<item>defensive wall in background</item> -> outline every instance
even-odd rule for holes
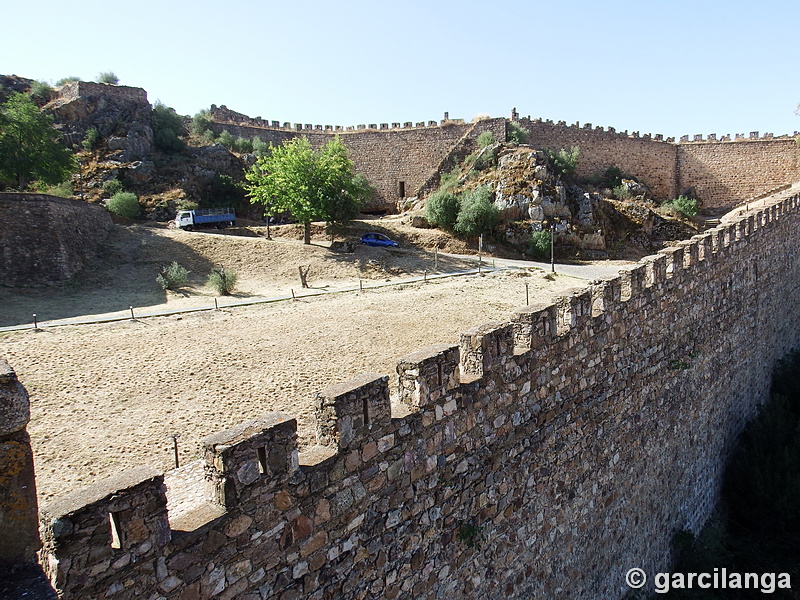
[[[39,194],[0,193],[0,283],[13,286],[50,283],[68,280],[83,267],[85,261],[94,257],[100,245],[106,237],[112,224],[108,211],[102,207],[78,200]]]
[[[708,135],[682,136],[678,143],[659,134],[618,132],[614,129],[538,119],[523,118],[514,110],[511,118],[529,132],[531,147],[554,149],[580,147],[578,175],[586,177],[599,174],[612,165],[647,184],[657,199],[670,199],[691,188],[707,207],[727,207],[751,200],[800,179],[800,147],[793,136],[775,137],[771,134]],[[339,135],[349,149],[356,168],[377,187],[379,197],[376,208],[394,210],[401,199],[432,191],[438,182],[438,176],[475,148],[474,139],[484,131],[491,131],[497,140],[506,139],[505,119],[495,118],[469,123],[457,120],[430,121],[426,123],[399,122],[343,127],[339,126],[283,123],[250,117],[223,107],[211,106],[212,129],[218,134],[227,129],[233,136],[256,137],[276,145],[297,136],[306,136],[316,148],[327,142],[332,135]]]
[[[322,391],[315,400],[319,445],[298,453],[295,419],[274,413],[204,439],[205,501],[181,516],[168,514],[162,474],[142,466],[41,507],[42,567],[66,599],[234,599],[433,598],[606,599],[626,596],[625,572],[635,566],[651,573],[667,570],[671,537],[678,529],[698,530],[713,510],[737,434],[768,396],[772,366],[800,341],[800,300],[795,289],[800,270],[796,233],[800,224],[800,196],[791,196],[715,228],[546,305],[520,308],[508,322],[488,323],[463,333],[456,343],[428,347],[398,360],[397,392],[410,414],[391,417],[388,376],[370,373]],[[0,471],[14,471],[13,456],[0,465]]]
[[[505,118],[485,119],[472,124],[446,118],[439,125],[436,121],[370,124],[347,127],[340,126],[284,123],[248,117],[224,107],[211,106],[212,129],[217,135],[226,129],[235,137],[241,136],[250,139],[257,136],[267,143],[278,145],[294,137],[305,136],[316,149],[330,140],[333,135],[340,135],[358,172],[362,174],[377,188],[377,200],[370,209],[396,211],[398,202],[415,195],[417,191],[448,157],[454,147],[464,140],[474,139],[484,131],[492,131],[498,140],[505,139]]]

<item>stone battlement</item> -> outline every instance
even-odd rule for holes
[[[793,289],[800,270],[794,235],[800,222],[800,196],[792,196],[706,232],[548,304],[521,308],[508,321],[488,323],[463,333],[457,343],[432,345],[399,359],[393,385],[408,414],[392,416],[389,377],[372,373],[321,391],[315,399],[318,446],[299,452],[294,418],[274,413],[204,438],[204,501],[191,525],[178,527],[169,514],[161,475],[146,468],[94,486],[42,508],[43,567],[65,598],[244,598],[542,598],[565,594],[572,598],[622,598],[625,572],[633,563],[651,572],[668,567],[670,540],[677,529],[697,531],[713,510],[736,435],[768,395],[771,366],[800,340],[800,304]]]
[[[367,130],[376,131],[392,129],[404,129],[438,127],[456,124],[464,124],[463,119],[449,119],[447,113],[441,122],[430,120],[426,122],[400,122],[351,125],[352,126],[307,124],[284,122],[257,117],[253,118],[229,109],[224,105],[218,106],[212,105],[210,109],[211,120],[216,124],[250,128],[279,130],[297,132],[323,132],[336,134]]]

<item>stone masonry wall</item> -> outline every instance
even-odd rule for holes
[[[760,139],[755,133],[755,139],[738,138],[732,141],[704,141],[681,143],[678,147],[679,190],[693,187],[706,206],[728,206],[747,201],[800,179],[800,146],[794,138],[770,139]]]
[[[505,139],[505,119],[487,119],[473,124],[460,121],[443,121],[441,126],[434,121],[412,124],[411,122],[374,124],[351,127],[291,124],[250,118],[223,107],[211,107],[212,128],[217,135],[227,129],[234,137],[259,138],[266,142],[278,145],[297,136],[305,136],[316,149],[330,140],[333,135],[340,135],[348,150],[357,172],[362,174],[377,188],[377,199],[368,209],[378,211],[395,211],[398,202],[407,197],[413,197],[431,175],[435,174],[440,165],[462,138],[474,138],[484,131],[492,131],[498,140]]]
[[[567,124],[528,118],[518,119],[519,124],[530,132],[530,145],[554,150],[576,146],[580,148],[578,175],[585,176],[601,173],[612,164],[650,186],[655,197],[660,200],[670,199],[691,188],[706,207],[730,207],[757,197],[800,179],[800,147],[793,137],[774,138],[771,133],[759,138],[758,132],[751,132],[747,138],[742,135],[718,137],[711,133],[704,141],[703,136],[683,136],[677,145],[672,138],[666,140],[660,135],[618,132],[612,128],[594,127],[590,124]]]
[[[463,333],[457,343],[433,345],[398,360],[398,395],[411,413],[399,419],[390,415],[388,377],[371,373],[320,392],[315,402],[320,445],[298,454],[295,419],[274,413],[205,439],[206,502],[181,521],[168,515],[161,476],[146,470],[129,474],[126,480],[101,483],[42,508],[42,565],[66,599],[213,599],[229,600],[371,598],[609,599],[625,597],[624,574],[634,566],[651,573],[668,567],[670,541],[676,529],[698,530],[716,506],[724,468],[740,430],[767,398],[773,364],[800,340],[800,301],[794,288],[800,274],[800,257],[795,239],[800,219],[800,198],[796,195],[718,227],[549,304],[522,308],[507,322],[488,323]]]
[[[100,244],[106,237],[112,224],[109,214],[104,208],[81,201],[38,194],[0,193],[0,284],[13,286],[36,285],[66,281],[81,269],[85,261],[95,256]]]
[[[578,176],[588,177],[603,172],[610,166],[616,166],[626,173],[648,185],[657,199],[675,198],[678,187],[676,163],[678,148],[675,144],[663,140],[662,136],[653,137],[649,134],[640,137],[639,133],[616,132],[613,128],[593,127],[590,123],[569,125],[563,122],[555,123],[538,119],[532,120],[528,117],[517,122],[530,133],[529,144],[536,148],[556,150],[579,146]]]

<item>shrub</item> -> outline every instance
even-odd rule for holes
[[[103,183],[103,191],[111,197],[119,193],[124,191],[122,183],[117,179],[109,179]]]
[[[49,185],[39,182],[36,183],[35,187],[40,193],[66,198],[71,198],[73,195],[73,186],[71,181],[65,181],[55,185]]]
[[[87,131],[85,136],[82,142],[82,146],[84,150],[88,152],[94,150],[97,146],[99,142],[100,138],[99,131],[94,127],[90,127]]]
[[[109,199],[106,204],[107,209],[112,213],[119,216],[132,219],[138,217],[140,212],[140,207],[137,196],[130,192],[118,192]]]
[[[456,234],[468,237],[477,236],[490,231],[499,223],[499,211],[491,201],[491,189],[487,186],[480,186],[463,194],[460,199],[460,207],[454,228]]]
[[[219,268],[213,268],[209,276],[208,284],[216,290],[221,295],[225,296],[230,295],[235,287],[237,276],[235,272],[231,270],[225,270],[223,266]]]
[[[601,184],[605,187],[612,189],[619,187],[622,183],[622,179],[626,178],[630,179],[630,177],[626,177],[624,173],[616,166],[609,166],[603,173],[601,180]]]
[[[440,189],[430,195],[426,202],[425,209],[425,216],[429,223],[438,227],[449,231],[454,228],[459,211],[459,201],[457,196],[453,193],[444,189]]]
[[[217,142],[229,149],[233,148],[234,138],[228,130],[224,130],[217,139]]]
[[[264,156],[268,153],[269,149],[269,145],[260,138],[258,137],[253,137],[252,142],[252,152],[258,157]]]
[[[118,85],[120,80],[113,72],[109,71],[107,72],[103,72],[99,74],[97,78],[97,82],[100,83],[115,85]]]
[[[551,249],[551,232],[546,230],[534,231],[531,236],[530,253],[533,258],[540,260],[544,260],[549,257]]]
[[[236,152],[242,154],[253,153],[253,144],[251,140],[246,138],[241,135],[233,140],[232,149]]]
[[[190,124],[189,128],[191,133],[196,136],[201,137],[208,131],[210,131],[211,122],[209,109],[204,109],[195,114]]]
[[[483,131],[477,138],[477,143],[480,148],[484,148],[495,143],[494,134],[490,131]]]
[[[692,218],[696,216],[699,211],[699,201],[682,195],[678,197],[661,205],[661,206],[673,210],[681,216],[688,218]]]
[[[165,105],[157,100],[153,108],[153,127],[154,143],[156,147],[165,152],[172,153],[176,153],[181,151],[185,148],[185,143],[181,138],[185,133],[183,119],[175,110]]]
[[[528,142],[529,136],[529,132],[516,122],[512,121],[508,121],[506,130],[507,140],[509,142],[520,144],[524,144]]]
[[[547,150],[546,151],[550,164],[557,175],[563,179],[568,180],[573,177],[577,169],[579,154],[579,147],[574,146],[569,149],[561,149],[557,151]]]
[[[460,169],[459,165],[455,165],[449,173],[444,174],[440,175],[440,190],[445,190],[450,191],[458,185],[460,174]]]
[[[612,192],[615,197],[620,200],[628,200],[632,198],[632,194],[630,190],[626,185],[620,184],[613,188]]]
[[[32,82],[29,92],[33,98],[42,102],[46,102],[49,101],[52,95],[53,89],[48,83],[36,80]]]
[[[174,290],[179,288],[187,283],[189,271],[177,262],[173,262],[168,266],[163,266],[155,279],[164,290]]]
[[[74,76],[69,76],[58,80],[55,84],[56,88],[64,85],[68,83],[81,81],[80,77]]]

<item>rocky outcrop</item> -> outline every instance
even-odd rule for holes
[[[44,110],[53,116],[56,127],[61,131],[68,145],[80,145],[90,128],[95,128],[102,138],[106,140],[112,158],[122,161],[140,160],[153,151],[152,108],[147,99],[147,92],[141,88],[77,81],[68,83],[57,90],[58,95],[54,100],[44,106]]]

